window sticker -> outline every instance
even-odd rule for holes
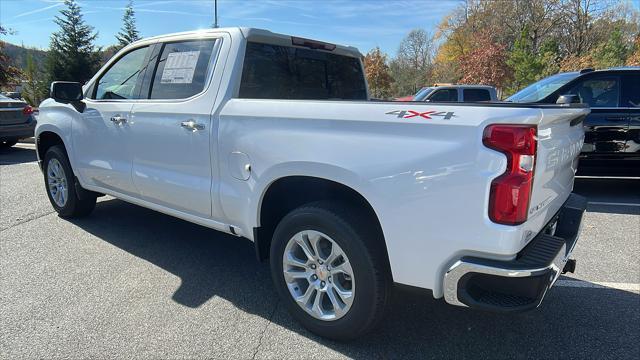
[[[161,83],[166,84],[189,84],[193,82],[193,77],[200,53],[200,51],[188,51],[186,52],[177,52],[169,54],[166,60],[165,66],[162,74]]]

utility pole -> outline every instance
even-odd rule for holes
[[[218,22],[217,2],[217,1],[218,0],[214,0],[214,28],[218,28],[219,27]]]

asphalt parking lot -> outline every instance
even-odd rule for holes
[[[293,359],[310,358],[536,358],[638,358],[640,347],[640,180],[600,179],[577,179],[575,191],[589,197],[590,203],[574,258],[578,261],[576,273],[560,279],[539,310],[522,314],[496,314],[453,307],[424,293],[396,290],[383,325],[375,332],[349,344],[328,341],[307,332],[289,316],[279,304],[271,284],[267,265],[256,262],[252,243],[108,197],[101,197],[94,213],[86,219],[69,221],[58,218],[49,204],[32,144],[22,144],[15,148],[0,151],[0,359],[29,358],[289,358]]]

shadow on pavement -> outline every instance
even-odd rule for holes
[[[30,149],[18,147],[14,147],[7,148],[0,148],[0,165],[11,165],[24,163],[37,161],[35,149]]]
[[[587,197],[589,202],[587,211],[618,214],[623,214],[640,215],[640,179],[608,178],[576,178],[574,185],[574,192]]]
[[[450,306],[427,295],[398,289],[392,296],[386,318],[376,331],[351,343],[340,343],[320,338],[308,332],[290,317],[278,302],[272,286],[268,265],[256,261],[252,242],[227,235],[159,213],[118,200],[99,201],[93,216],[73,221],[77,226],[114,245],[181,278],[181,287],[170,295],[176,303],[193,308],[198,307],[216,295],[226,299],[242,310],[255,314],[352,358],[368,359],[375,358],[512,358],[516,357],[541,358],[571,358],[600,357],[625,358],[639,351],[640,296],[634,293],[611,289],[571,288],[553,288],[541,309],[523,314],[495,314]]]

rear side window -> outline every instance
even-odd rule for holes
[[[623,107],[640,107],[640,73],[636,74],[623,75],[622,104]]]
[[[432,96],[428,98],[430,101],[437,102],[457,102],[458,100],[457,90],[455,89],[443,89],[435,91]]]
[[[167,43],[163,44],[159,61],[154,73],[149,99],[186,99],[203,91],[209,74],[213,66],[213,62],[211,58],[214,46],[216,40],[213,39],[201,40]]]
[[[271,99],[366,100],[366,87],[361,65],[357,58],[349,57],[307,49],[258,43],[248,42],[245,56],[242,76],[239,93],[239,98]]]
[[[491,97],[489,91],[485,89],[464,89],[463,91],[463,95],[464,101],[474,102],[479,101],[491,101]]]

